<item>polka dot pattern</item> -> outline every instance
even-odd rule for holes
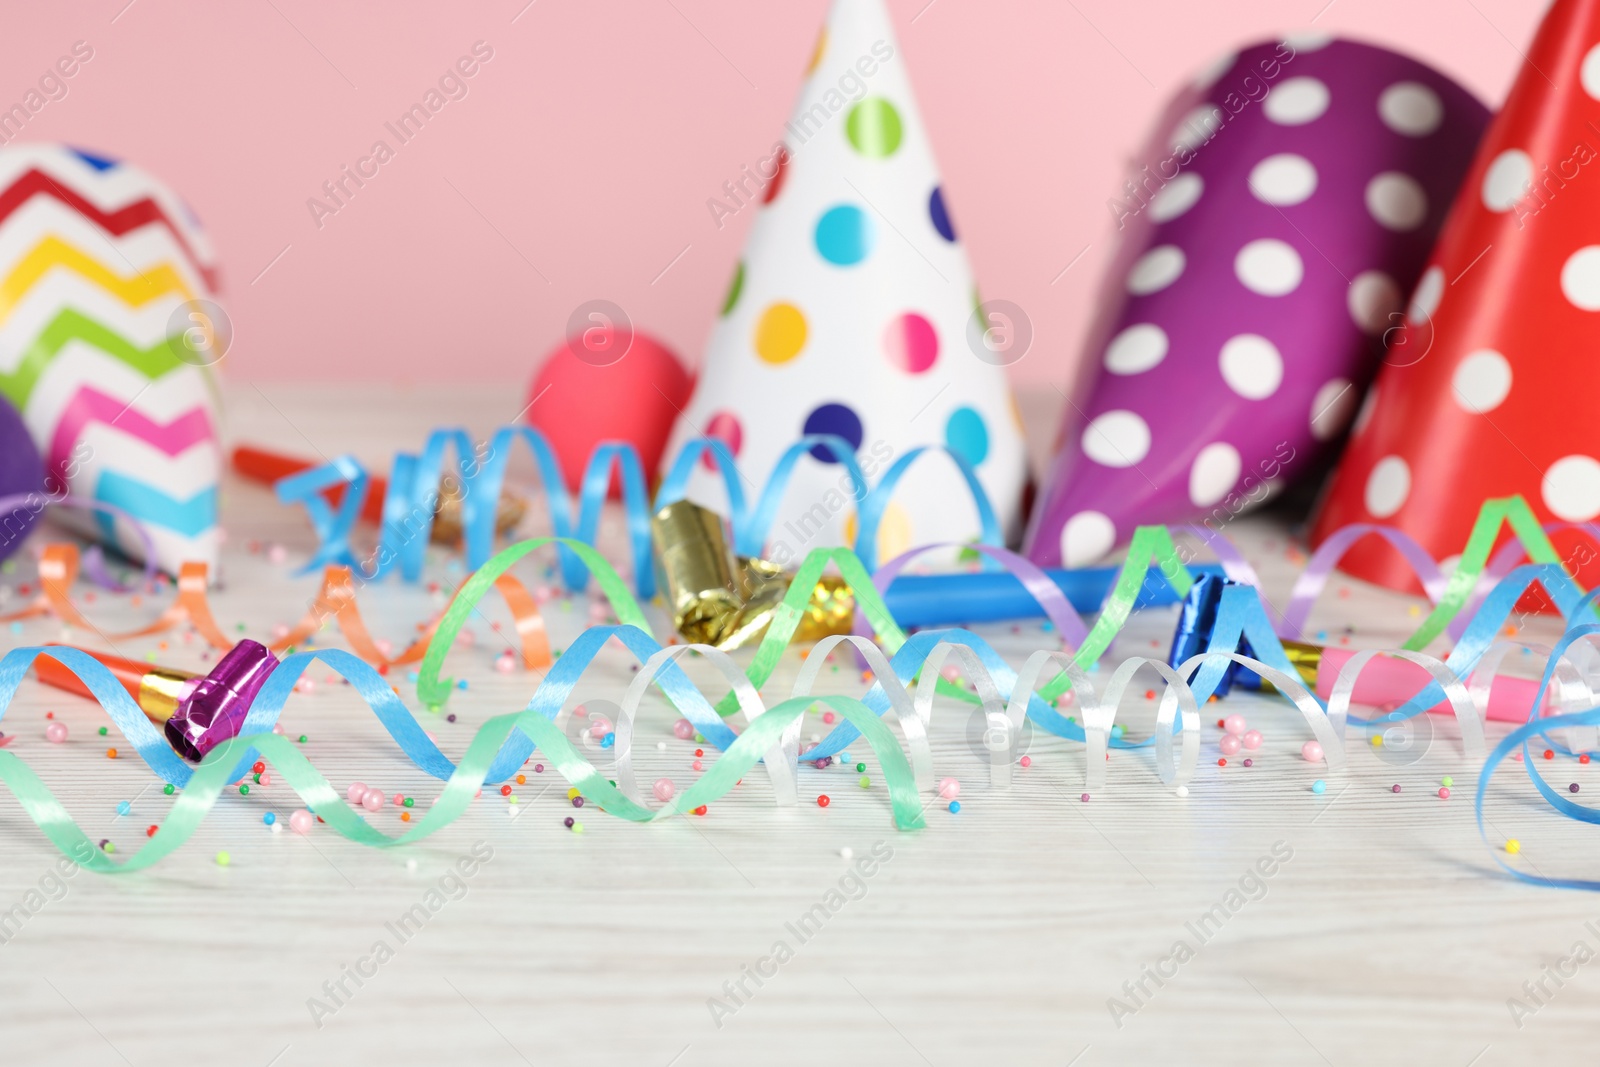
[[[808,331],[805,317],[797,307],[788,303],[776,303],[769,306],[762,314],[757,324],[754,342],[754,347],[760,359],[770,364],[784,364],[798,356],[805,345]]]
[[[720,439],[725,442],[733,456],[737,459],[740,453],[743,442],[743,429],[736,415],[727,411],[717,411],[707,422],[704,428],[704,436]],[[708,451],[701,454],[701,462],[705,469],[713,471],[720,469]]]
[[[1318,178],[1314,165],[1303,156],[1293,153],[1280,153],[1268,157],[1253,167],[1248,180],[1251,193],[1264,203],[1280,206],[1290,206],[1303,203],[1315,192]]]
[[[882,159],[892,156],[900,146],[903,134],[901,118],[897,109],[886,98],[874,96],[863,99],[851,108],[846,123],[848,139],[856,151],[869,158]]]
[[[907,312],[893,318],[884,330],[883,347],[890,364],[910,374],[923,374],[933,367],[939,355],[939,339],[935,327],[924,315],[914,312]]]
[[[1252,334],[1234,336],[1222,346],[1219,358],[1222,377],[1233,392],[1244,399],[1263,400],[1273,395],[1281,384],[1284,373],[1283,359],[1277,347],[1267,338]]]
[[[1198,453],[1190,470],[1188,485],[1190,501],[1198,508],[1210,507],[1225,498],[1239,480],[1242,467],[1242,459],[1237,449],[1227,442],[1214,442],[1203,447]]]
[[[1562,293],[1574,307],[1587,312],[1600,311],[1600,245],[1590,245],[1576,251],[1567,259],[1561,271],[1560,282]]]
[[[1161,327],[1150,323],[1141,323],[1126,328],[1111,341],[1106,350],[1104,364],[1107,370],[1114,374],[1129,375],[1142,373],[1155,367],[1164,359],[1169,349],[1169,339]]]
[[[1572,454],[1559,459],[1545,472],[1541,481],[1541,497],[1546,507],[1559,519],[1570,522],[1586,522],[1600,515],[1600,462],[1586,454]]]
[[[945,443],[952,451],[961,456],[975,467],[983,463],[989,453],[989,437],[987,428],[980,413],[971,407],[963,406],[952,412],[945,426]]]
[[[1391,130],[1407,137],[1422,138],[1431,135],[1439,128],[1444,116],[1443,104],[1437,93],[1425,85],[1414,81],[1397,82],[1385,90],[1379,98],[1378,109],[1383,123]]]
[[[1512,370],[1509,361],[1499,352],[1489,348],[1471,353],[1458,364],[1452,378],[1452,389],[1457,402],[1467,413],[1480,414],[1496,409],[1506,398],[1512,388]]]
[[[731,206],[746,205],[747,244],[719,297],[720,312],[693,395],[676,422],[665,453],[673,457],[684,440],[711,432],[736,449],[748,492],[764,489],[779,457],[804,433],[838,436],[856,450],[869,483],[877,484],[893,460],[921,447],[950,448],[972,464],[1003,528],[1018,529],[1027,458],[1004,367],[971,354],[967,334],[977,290],[912,88],[915,60],[901,53],[863,73],[896,35],[882,4],[835,4],[812,54],[812,69],[788,124],[747,169],[758,183],[717,196]],[[879,551],[897,552],[913,542],[970,542],[980,529],[964,483],[948,462],[923,462],[906,471],[880,529]],[[771,549],[794,553],[784,564],[793,567],[807,549],[838,543],[854,501],[830,452],[810,445],[810,454],[793,467],[773,520]],[[697,463],[685,489],[693,499],[717,492],[713,476]],[[1039,360],[1043,345],[1016,357]],[[846,71],[866,84],[851,92]]]
[[[1367,209],[1374,219],[1386,228],[1399,232],[1408,232],[1420,226],[1427,218],[1428,206],[1426,194],[1418,182],[1406,174],[1395,172],[1385,172],[1374,177],[1365,189],[1365,200]]]
[[[1234,261],[1234,270],[1239,281],[1248,289],[1260,295],[1278,297],[1291,293],[1298,287],[1304,276],[1304,264],[1298,252],[1284,241],[1269,238],[1252,241],[1241,248]]]
[[[1263,77],[1275,47],[1262,46],[1216,64],[1197,80],[1202,90],[1177,107],[1151,156],[1133,161],[1133,184],[1122,199],[1139,223],[1125,227],[1120,290],[1092,357],[1102,364],[1091,394],[1079,403],[1089,418],[1068,440],[1041,497],[1029,554],[1046,565],[1085,557],[1142,524],[1192,521],[1273,472],[1274,485],[1293,487],[1295,478],[1321,465],[1355,420],[1386,344],[1395,344],[1401,317],[1488,120],[1487,112],[1456,84],[1417,63],[1358,43],[1321,36],[1295,39],[1292,64],[1276,56],[1281,73]],[[1358,498],[1379,459],[1394,455],[1374,483],[1374,502],[1400,516],[1410,490],[1410,453],[1395,447],[1361,459]],[[1239,106],[1246,72],[1271,86]],[[1457,300],[1443,278],[1436,293],[1419,292],[1420,305]],[[1457,361],[1440,338],[1431,361]],[[1168,144],[1187,151],[1160,158]]]
[[[1165,245],[1154,249],[1142,256],[1134,265],[1127,278],[1127,289],[1133,295],[1148,295],[1166,288],[1174,283],[1184,273],[1186,258],[1182,250],[1173,245]]]
[[[1287,79],[1272,87],[1268,92],[1263,105],[1267,118],[1273,122],[1284,126],[1299,126],[1315,121],[1328,110],[1331,98],[1327,85],[1314,77],[1302,76]]]
[[[1399,315],[1403,302],[1399,287],[1389,275],[1380,271],[1365,271],[1354,277],[1349,285],[1347,303],[1351,318],[1362,331],[1371,335],[1380,335],[1390,328],[1399,324]]]
[[[1409,466],[1401,457],[1391,455],[1380,460],[1373,468],[1367,480],[1365,491],[1365,502],[1367,510],[1374,518],[1383,519],[1396,514],[1404,504],[1411,490],[1411,474]]]
[[[1593,99],[1600,100],[1600,44],[1596,44],[1587,51],[1580,67],[1580,83],[1585,93]]]
[[[1444,293],[1445,281],[1442,269],[1434,265],[1425,271],[1418,283],[1407,311],[1408,318],[1414,323],[1421,323],[1430,320],[1437,312]]]
[[[1087,566],[1097,562],[1115,546],[1116,536],[1115,526],[1109,517],[1100,511],[1088,510],[1073,514],[1061,528],[1059,550],[1063,565],[1070,568]]]
[[[852,408],[843,403],[831,402],[816,407],[807,415],[801,431],[803,435],[824,434],[835,435],[844,439],[855,450],[859,450],[863,439],[863,426],[860,418]],[[809,450],[810,455],[823,463],[834,464],[838,462],[833,453],[819,443]]]
[[[1310,414],[1310,427],[1312,435],[1317,441],[1328,441],[1334,439],[1343,431],[1356,407],[1360,395],[1349,380],[1336,378],[1323,384],[1313,397]]]
[[[1083,433],[1082,447],[1085,454],[1101,465],[1114,468],[1133,467],[1145,458],[1150,449],[1151,437],[1149,426],[1142,417],[1129,410],[1119,410],[1105,413],[1093,419]]]
[[[1534,173],[1533,161],[1527,153],[1518,149],[1508,149],[1497,155],[1485,172],[1481,193],[1483,205],[1493,212],[1509,212],[1525,194],[1531,185]]]
[[[852,204],[833,206],[821,216],[817,223],[814,236],[816,249],[824,260],[839,266],[852,266],[864,260],[870,252],[874,238],[872,222],[862,209]]]
[[[1204,180],[1196,173],[1182,173],[1162,187],[1151,200],[1149,209],[1151,217],[1157,223],[1168,222],[1185,214],[1198,202],[1204,191]]]
[[[930,221],[938,234],[947,242],[955,242],[957,238],[942,193],[942,187],[935,186],[929,197],[929,213]]]

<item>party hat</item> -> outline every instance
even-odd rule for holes
[[[214,564],[220,539],[216,506],[222,455],[217,431],[220,408],[211,366],[227,351],[226,318],[213,302],[217,276],[208,240],[189,210],[170,189],[128,164],[51,144],[18,144],[0,149],[0,392],[20,410],[54,484],[64,483],[71,495],[116,507],[123,517],[59,509],[51,515],[131,554],[141,554],[146,541],[132,525],[137,522],[154,546],[157,564],[173,574],[189,559]]]
[[[783,451],[806,434],[836,434],[854,447],[869,483],[916,446],[945,446],[971,463],[1003,526],[1015,525],[1025,474],[1024,443],[1002,367],[1027,349],[1021,339],[975,328],[975,289],[912,90],[903,55],[881,0],[835,0],[790,122],[760,170],[765,186],[729,184],[710,208],[720,218],[735,211],[758,211],[702,366],[696,391],[674,430],[666,455],[672,458],[687,439],[718,436],[731,448],[747,491],[764,485]],[[820,445],[798,461],[765,549],[775,561],[797,560],[813,547],[852,542],[857,502],[843,467]],[[917,544],[976,538],[980,526],[961,474],[946,456],[921,456],[904,476],[879,528],[880,557]],[[700,468],[689,482],[689,497],[713,509],[726,506],[720,479]]]
[[[1600,336],[1600,0],[1557,0],[1546,15],[1506,102],[1483,141],[1409,307],[1405,331],[1396,336],[1319,512],[1312,536],[1317,543],[1348,522],[1379,522],[1400,527],[1437,557],[1461,550],[1483,499],[1521,493],[1543,521],[1586,522],[1600,516],[1600,436],[1589,422],[1600,399],[1600,381],[1591,363]],[[1369,538],[1347,555],[1341,567],[1364,578],[1403,589],[1413,581],[1408,567]]]
[[[1197,522],[1216,530],[1306,472],[1314,472],[1343,434],[1380,359],[1383,333],[1395,326],[1488,118],[1485,108],[1453,81],[1410,58],[1370,45],[1303,34],[1250,47],[1215,64],[1171,103],[1138,172],[1109,207],[1123,236],[1083,358],[1098,374],[1087,394],[1069,407],[1058,452],[1029,531],[1028,555],[1043,566],[1085,566],[1148,523]]]

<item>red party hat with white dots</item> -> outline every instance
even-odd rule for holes
[[[1005,529],[1015,528],[1025,473],[1024,441],[1003,368],[1026,350],[1022,336],[973,329],[975,289],[967,258],[952,224],[931,145],[918,112],[906,66],[882,0],[835,0],[790,121],[756,182],[732,183],[710,208],[719,218],[746,210],[758,213],[708,348],[696,391],[674,430],[667,461],[692,437],[720,436],[734,452],[747,495],[764,485],[783,451],[807,433],[836,434],[854,445],[869,483],[876,483],[895,460],[917,445],[946,446],[971,462]],[[959,472],[946,456],[924,455],[906,473],[879,528],[880,559],[919,543],[974,540],[980,527]],[[843,469],[819,448],[798,463],[765,548],[780,564],[821,546],[852,543],[856,505]],[[697,468],[688,495],[708,507],[723,507],[721,479]]]
[[[1399,526],[1437,557],[1461,550],[1483,499],[1521,493],[1543,521],[1584,522],[1600,517],[1600,436],[1593,419],[1600,402],[1600,377],[1592,366],[1600,340],[1600,0],[1556,0],[1547,14],[1504,106],[1484,139],[1411,301],[1404,331],[1397,331],[1316,520],[1314,543],[1348,523],[1377,522]],[[1414,581],[1398,555],[1367,538],[1340,565],[1359,577],[1403,589]]]

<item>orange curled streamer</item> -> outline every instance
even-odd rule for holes
[[[51,614],[66,625],[94,632],[111,641],[166,632],[188,622],[211,646],[226,652],[234,644],[217,625],[207,599],[208,569],[204,562],[183,563],[177,581],[178,596],[151,624],[129,631],[107,635],[86,618],[73,603],[69,593],[81,570],[78,547],[69,543],[46,544],[39,563],[40,595],[24,609],[0,617],[0,623]],[[390,659],[378,648],[358,609],[352,572],[345,566],[328,566],[321,587],[308,612],[288,634],[268,646],[278,653],[315,635],[333,617],[354,652],[376,666],[387,668],[420,661],[449,604],[429,623],[417,639],[399,655]],[[523,665],[529,669],[547,667],[554,661],[544,621],[534,598],[517,578],[506,572],[494,582],[512,615],[521,646]]]

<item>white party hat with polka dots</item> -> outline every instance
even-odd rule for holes
[[[1003,367],[1025,351],[1025,338],[976,328],[975,288],[967,259],[951,221],[934,155],[914,99],[903,55],[882,0],[835,0],[793,113],[760,176],[766,181],[712,203],[712,212],[758,211],[708,347],[695,393],[675,428],[668,463],[688,439],[712,435],[729,444],[747,496],[764,486],[783,452],[806,434],[835,434],[853,445],[868,482],[875,485],[896,460],[918,446],[945,446],[971,463],[1005,530],[1014,531],[1025,477],[1025,444]],[[858,502],[843,468],[819,446],[800,459],[766,540],[765,555],[781,564],[797,561],[815,547],[853,543]],[[882,560],[914,545],[976,539],[980,525],[957,466],[946,456],[930,451],[910,465],[883,517],[877,543]],[[689,497],[711,508],[726,507],[721,479],[704,464],[690,478]]]
[[[1543,523],[1591,523],[1600,517],[1600,439],[1590,422],[1600,395],[1593,354],[1600,343],[1600,0],[1555,0],[1527,52],[1523,68],[1482,142],[1410,303],[1403,331],[1394,331],[1383,369],[1366,401],[1312,531],[1315,544],[1347,524],[1379,522],[1402,528],[1437,558],[1462,551],[1484,498],[1522,495]],[[1414,576],[1399,555],[1371,537],[1354,547],[1339,566],[1362,578],[1399,588],[1412,587]],[[1566,531],[1556,531],[1556,545],[1585,588],[1600,580],[1600,566],[1587,534],[1566,550]]]

